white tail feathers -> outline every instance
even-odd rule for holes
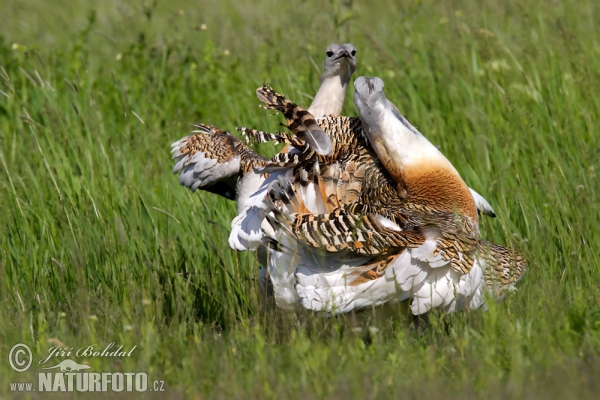
[[[476,208],[477,206],[478,211],[487,216],[494,218],[496,217],[496,215],[492,207],[486,199],[475,191],[473,189],[469,188],[475,202]]]

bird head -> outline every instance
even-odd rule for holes
[[[416,135],[421,135],[402,115],[394,104],[388,100],[383,90],[384,83],[380,78],[376,77],[370,78],[362,76],[356,79],[354,83],[355,90],[354,95],[354,101],[359,113],[361,120],[363,120],[363,129],[371,129],[380,126],[382,119],[382,114],[387,113],[397,119],[406,127],[408,131]]]
[[[356,69],[357,61],[357,49],[351,44],[347,43],[342,45],[336,44],[332,44],[327,47],[326,51],[326,55],[324,63],[324,72],[321,78],[323,80],[338,75],[348,81]]]
[[[384,112],[388,101],[383,91],[384,83],[381,79],[376,77],[372,78],[361,76],[356,79],[354,83],[355,90],[354,95],[354,101],[359,113],[360,117],[363,122],[363,129],[367,130],[371,130],[379,128],[382,113]]]

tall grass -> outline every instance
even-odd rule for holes
[[[308,1],[297,4],[264,0],[247,5],[217,1],[33,1],[0,3],[0,206],[0,389],[8,392],[8,382],[33,379],[35,369],[20,375],[11,370],[5,358],[13,343],[29,343],[38,359],[48,355],[48,347],[117,343],[137,348],[130,359],[88,359],[95,371],[147,371],[151,379],[164,379],[169,397],[307,398],[595,397],[600,391],[596,378],[600,372],[599,143],[600,88],[599,6],[592,2],[518,0],[509,2],[389,2],[369,3]],[[230,251],[226,242],[235,205],[208,193],[193,194],[179,186],[171,171],[169,144],[187,134],[192,123],[202,121],[230,130],[241,124],[275,131],[279,120],[260,111],[253,90],[265,81],[303,105],[316,90],[323,51],[330,42],[351,42],[359,48],[358,75],[383,77],[387,95],[418,128],[449,157],[468,184],[490,200],[499,217],[480,221],[484,238],[520,249],[531,264],[516,293],[488,310],[447,316],[434,312],[427,333],[417,335],[404,306],[330,319],[307,315],[295,317],[259,305],[255,255]],[[276,151],[267,145],[257,149],[266,156]],[[343,113],[357,115],[350,100]],[[367,332],[354,329],[369,325],[378,329]]]

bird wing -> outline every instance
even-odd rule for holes
[[[338,313],[413,297],[411,308],[416,315],[437,307],[451,311],[462,308],[477,308],[484,303],[483,278],[485,265],[496,265],[495,252],[488,261],[478,259],[479,240],[473,236],[469,221],[423,204],[413,204],[400,196],[397,187],[370,147],[362,131],[360,120],[355,118],[328,116],[318,121],[319,126],[332,142],[332,155],[320,155],[296,132],[306,129],[306,124],[296,122],[303,117],[292,103],[280,98],[276,102],[287,105],[283,109],[293,135],[273,134],[242,128],[247,137],[262,142],[273,141],[290,145],[288,153],[277,154],[261,171],[270,174],[257,193],[247,203],[248,208],[233,221],[230,242],[244,248],[252,248],[251,242],[261,241],[268,246],[268,268],[278,304],[283,307],[294,307],[299,304],[308,309]]]
[[[264,85],[257,90],[257,97],[266,105],[262,108],[276,110],[282,112],[288,122],[287,128],[295,132],[298,137],[308,143],[314,151],[321,155],[331,155],[332,149],[332,145],[329,136],[324,133],[313,116],[307,111],[288,100],[282,95],[275,92],[268,86]]]
[[[180,173],[179,180],[180,184],[194,191],[199,188],[220,194],[229,199],[236,199],[235,179],[240,169],[241,158],[236,149],[236,139],[228,133],[218,128],[202,124],[197,126],[197,130],[193,131],[193,135],[187,136],[172,144],[172,157],[177,160],[173,168],[173,173]]]
[[[475,308],[483,304],[483,294],[478,291],[482,281],[481,269],[470,255],[473,251],[464,249],[445,236],[438,236],[433,228],[429,227],[423,231],[404,230],[390,218],[377,214],[353,214],[341,209],[322,214],[307,212],[306,197],[299,189],[300,185],[280,176],[270,183],[264,213],[270,228],[262,240],[270,247],[269,269],[278,305],[292,307],[295,302],[309,309],[339,313],[385,303],[413,298],[412,310],[417,315],[436,307],[448,309],[457,307],[458,292],[468,308]],[[447,256],[454,253],[457,260],[466,262],[468,256],[471,264],[467,272],[458,271],[454,264],[455,259]]]
[[[526,267],[525,261],[519,254],[501,246],[485,242],[467,234],[452,220],[456,217],[417,207],[397,210],[407,215],[386,217],[380,214],[351,213],[341,208],[322,214],[307,212],[306,197],[290,174],[278,176],[269,183],[263,211],[270,230],[262,239],[270,248],[269,268],[278,302],[289,307],[297,303],[309,309],[340,313],[394,301],[412,299],[411,308],[414,314],[421,314],[438,307],[449,312],[466,308],[474,309],[483,305],[486,291],[499,299],[520,280]],[[352,211],[352,202],[344,205]]]
[[[194,191],[198,188],[218,194],[230,199],[236,199],[236,182],[239,174],[250,171],[266,159],[258,155],[229,133],[216,127],[198,124],[192,135],[187,136],[172,144],[172,157],[177,160],[173,168],[173,173],[180,173],[179,180],[180,184]]]

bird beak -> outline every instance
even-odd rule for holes
[[[339,54],[335,59],[336,60],[338,60],[342,58],[350,58],[350,53],[346,50],[342,50]]]

